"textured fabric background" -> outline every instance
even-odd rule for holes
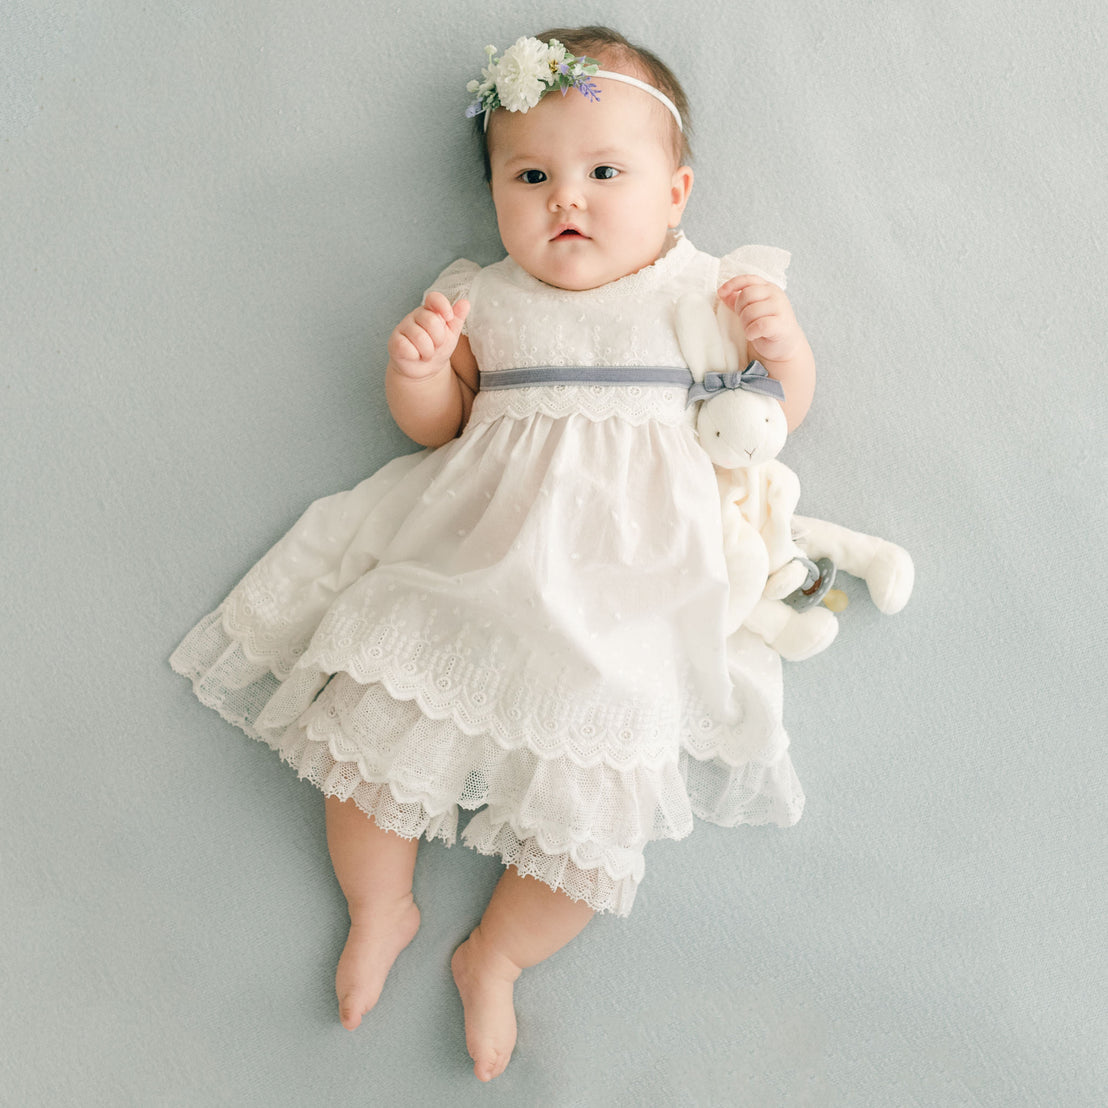
[[[0,1102],[31,1105],[923,1105],[1102,1105],[1105,1091],[1106,758],[1104,257],[1108,14],[1096,0],[733,4],[681,8],[651,0],[519,4],[253,0],[7,2],[0,11],[0,533],[3,710]],[[783,455],[802,478],[802,510],[901,541],[917,559],[917,594],[903,615],[881,618],[856,587],[833,649],[786,672],[787,724],[810,805],[792,831],[699,829],[691,840],[655,848],[631,919],[604,919],[520,985],[521,1042],[508,1074],[488,1089],[472,1080],[448,956],[478,917],[499,866],[462,849],[425,848],[416,874],[424,930],[398,963],[379,1008],[354,1035],[338,1026],[331,980],[345,932],[344,907],[327,862],[319,794],[199,705],[165,662],[172,647],[316,496],[347,487],[410,445],[387,419],[382,384],[387,333],[444,264],[462,254],[485,264],[500,256],[492,214],[462,111],[484,49],[551,24],[604,20],[661,51],[683,78],[695,108],[696,185],[685,229],[707,251],[762,241],[794,251],[789,289],[820,361],[817,405]]]

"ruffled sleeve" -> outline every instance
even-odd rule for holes
[[[463,297],[467,296],[474,277],[482,269],[478,264],[467,259],[458,259],[441,272],[429,288],[425,291],[424,296],[433,291],[441,292],[452,303]]]
[[[786,271],[792,256],[788,251],[774,247],[762,245],[747,245],[739,248],[720,259],[719,284],[722,284],[731,278],[743,274],[753,274],[773,283],[785,290],[786,284]]]
[[[424,293],[424,298],[432,291],[441,292],[452,304],[462,297],[468,298],[474,278],[482,267],[467,259],[458,259],[443,270],[428,289]],[[468,333],[468,319],[462,330],[463,335]]]

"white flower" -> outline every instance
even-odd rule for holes
[[[546,93],[559,88],[564,93],[574,87],[589,99],[598,100],[598,90],[587,78],[597,73],[597,64],[594,59],[575,58],[559,41],[551,39],[547,44],[529,36],[518,40],[499,58],[495,58],[495,46],[486,46],[487,66],[482,70],[481,81],[471,80],[466,87],[468,92],[475,97],[466,110],[466,116],[470,118],[484,114],[486,127],[489,113],[499,108],[524,113],[536,105]]]
[[[494,86],[494,82],[489,76],[487,70],[483,72],[483,79],[480,83],[476,80],[471,80],[466,87],[467,91],[477,95],[478,99],[482,99],[491,91]]]
[[[561,60],[559,53],[533,37],[521,37],[502,55],[488,75],[494,78],[500,105],[510,111],[526,111],[537,104],[550,85],[552,76],[551,62]]]

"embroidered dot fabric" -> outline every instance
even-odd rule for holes
[[[317,500],[217,609],[195,627],[170,659],[205,703],[270,747],[325,793],[351,799],[388,831],[455,842],[461,809],[475,812],[462,833],[466,844],[601,910],[627,914],[643,875],[646,843],[690,834],[694,815],[724,824],[796,822],[803,805],[782,723],[779,658],[752,635],[725,635],[727,586],[716,485],[710,462],[697,445],[681,389],[634,385],[543,386],[479,393],[466,431],[452,443],[395,460],[353,489]],[[713,292],[728,264],[782,280],[787,254],[759,246],[720,262],[678,237],[656,265],[597,291],[572,294],[540,284],[508,260],[486,268],[455,262],[433,287],[473,302],[467,326],[478,362],[486,370],[552,365],[684,365],[673,331],[673,304],[684,291]]]

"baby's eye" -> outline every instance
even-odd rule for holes
[[[527,184],[537,184],[546,181],[546,174],[542,171],[535,169],[528,169],[519,174],[518,179]]]
[[[591,176],[601,180],[609,180],[613,179],[619,175],[620,171],[612,166],[603,165],[597,167],[592,171]]]

